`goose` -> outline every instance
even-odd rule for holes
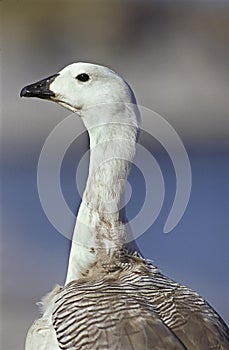
[[[195,292],[163,275],[151,262],[143,257],[136,244],[129,239],[130,232],[123,207],[123,198],[126,182],[135,152],[135,146],[139,128],[140,116],[133,91],[125,80],[109,68],[97,64],[77,62],[67,66],[55,74],[23,88],[20,95],[24,97],[36,97],[56,102],[73,112],[82,120],[89,134],[90,146],[90,155],[89,174],[74,228],[65,286],[56,286],[42,301],[42,315],[31,327],[28,332],[25,346],[25,350],[156,350],[229,350],[229,331],[224,321],[204,299]]]

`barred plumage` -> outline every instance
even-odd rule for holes
[[[77,281],[71,282],[60,290],[55,299],[52,320],[57,336],[60,349],[71,349],[90,350],[97,349],[122,350],[177,349],[187,349],[191,350],[208,349],[228,349],[229,339],[226,326],[220,318],[198,294],[183,286],[165,277],[152,265],[140,257],[135,257],[128,255],[130,269],[122,269],[121,267],[114,272],[107,268],[102,272],[92,267],[89,276]],[[120,266],[120,257],[116,267]],[[93,279],[94,274],[97,278]],[[199,330],[203,329],[204,333]]]
[[[22,96],[48,98],[79,114],[89,132],[91,153],[88,179],[75,225],[66,282],[64,287],[57,286],[43,301],[42,317],[33,324],[28,333],[26,341],[26,350],[229,350],[229,330],[218,314],[196,293],[164,276],[148,261],[142,258],[136,245],[125,242],[130,233],[122,207],[125,183],[134,155],[139,119],[139,114],[133,92],[125,81],[114,72],[105,67],[86,63],[77,63],[69,66],[53,76],[24,88],[21,93]]]

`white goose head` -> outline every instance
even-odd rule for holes
[[[84,63],[78,62],[67,66],[57,73],[45,79],[39,81],[23,88],[20,95],[24,97],[36,97],[49,100],[54,101],[70,110],[79,114],[82,118],[87,128],[94,126],[98,123],[121,122],[134,122],[136,125],[136,102],[134,94],[129,86],[120,76],[110,69],[106,67],[89,63]],[[103,113],[100,113],[100,118],[95,120],[92,116],[91,110],[99,107],[103,106]],[[116,113],[120,108],[120,104],[128,104],[133,113],[121,113]],[[117,115],[120,115],[121,120],[118,119]],[[110,107],[105,109],[105,105]],[[94,117],[98,113],[93,113]]]

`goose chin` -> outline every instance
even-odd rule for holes
[[[56,98],[52,98],[50,99],[62,106],[75,113],[75,112],[79,113],[81,108],[79,108],[75,107],[68,103],[64,101],[55,99]]]

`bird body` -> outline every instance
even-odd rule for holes
[[[134,242],[130,243],[133,238],[126,219],[123,205],[124,201],[125,185],[134,155],[140,117],[133,92],[124,80],[108,68],[86,63],[74,63],[53,76],[26,87],[21,92],[21,96],[46,98],[52,100],[78,114],[88,130],[90,141],[90,161],[88,178],[77,218],[73,236],[66,282],[63,287],[58,286],[42,300],[42,317],[33,324],[28,333],[26,343],[26,350],[157,350],[229,350],[229,330],[218,314],[195,292],[162,275],[152,263],[143,258]]]
[[[79,350],[108,349],[128,350],[181,349],[195,350],[210,349],[228,349],[228,331],[226,326],[214,310],[195,292],[169,279],[163,275],[148,261],[139,256],[124,252],[102,264],[97,262],[91,266],[90,272],[85,277],[69,282],[65,287],[58,287],[43,301],[47,308],[42,318],[35,322],[28,335],[26,349],[49,349],[40,337],[43,331],[43,338],[52,342],[50,349],[75,349]]]

